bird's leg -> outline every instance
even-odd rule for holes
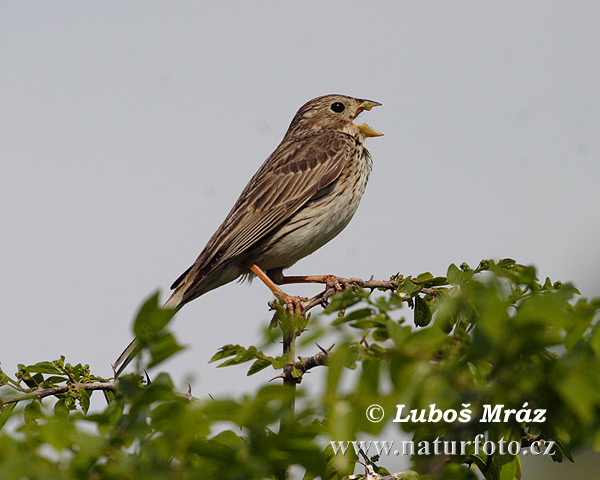
[[[294,276],[285,276],[281,273],[275,277],[274,277],[277,284],[281,285],[295,283],[320,283],[324,284],[329,288],[333,288],[338,292],[355,285],[359,285],[362,282],[358,279],[348,279],[331,275]]]
[[[256,264],[251,263],[246,266],[273,292],[273,293],[279,300],[285,302],[289,313],[301,315],[303,314],[303,309],[300,297],[296,296],[291,296],[282,291],[271,278]]]

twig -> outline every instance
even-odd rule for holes
[[[395,280],[383,281],[369,279],[371,280],[365,280],[354,278],[345,282],[341,282],[344,286],[349,287],[370,289],[395,290],[399,287],[399,282]],[[303,309],[305,312],[319,305],[325,305],[328,298],[329,298],[340,292],[333,287],[328,287],[322,292],[309,299],[302,302]],[[407,300],[411,297],[403,293],[397,293],[401,298]]]
[[[363,288],[373,290],[377,289],[384,290],[397,290],[401,282],[394,280],[383,281],[377,280],[373,280],[373,276],[368,280],[364,280],[356,278],[347,279],[331,276],[338,281],[336,284],[340,286],[342,290],[350,288]],[[341,292],[341,290],[329,285],[334,282],[330,282],[326,287],[324,291],[311,298],[305,298],[301,300],[302,312],[305,313],[316,306],[327,307],[327,299]],[[402,301],[410,300],[411,296],[401,292],[396,292]],[[435,290],[430,288],[423,287],[421,291],[426,294],[435,295]],[[275,326],[278,322],[278,316],[276,312],[271,321],[271,327]],[[267,304],[275,311],[277,303],[274,299]]]
[[[73,382],[61,386],[48,388],[39,388],[27,393],[8,397],[0,398],[0,410],[5,406],[12,403],[17,403],[25,400],[36,399],[40,400],[46,397],[61,394],[77,388],[89,391],[115,391],[118,384],[118,380],[113,381],[87,383]],[[176,393],[177,396],[188,401],[197,400],[191,393],[191,386],[187,393]]]
[[[301,383],[303,375],[309,370],[318,366],[326,365],[328,360],[328,353],[332,350],[333,346],[326,350],[321,348],[321,351],[310,357],[298,357],[299,361],[293,363],[285,366],[282,373],[270,380],[282,379],[288,383],[293,383],[297,384]],[[295,376],[291,373],[295,370],[302,372],[299,376]]]
[[[287,321],[280,323],[283,335],[283,356],[287,355],[290,359],[295,357],[296,324],[297,320],[296,315],[284,313],[284,315],[288,315]],[[288,406],[290,414],[289,418],[282,417],[280,421],[280,431],[284,430],[286,426],[294,422],[295,412],[296,384],[295,380],[291,375],[288,377],[283,376],[283,384],[288,386],[293,391]],[[285,480],[292,480],[292,469],[291,465],[287,465],[285,472]]]
[[[110,381],[106,382],[98,382],[90,383],[70,382],[63,386],[47,388],[39,388],[25,394],[2,398],[0,398],[0,408],[11,403],[16,403],[20,401],[31,399],[42,399],[46,397],[68,392],[70,390],[81,388],[82,389],[92,391],[100,390],[109,391],[114,391],[118,382]]]
[[[179,393],[177,393],[177,396],[186,400],[189,402],[193,400],[197,400],[197,398],[192,395],[192,389],[190,384],[188,382],[188,390],[185,394]]]

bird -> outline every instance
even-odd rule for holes
[[[364,123],[356,125],[354,121],[361,112],[380,106],[379,102],[337,94],[331,94],[314,98],[303,105],[294,116],[282,141],[249,181],[223,222],[210,239],[194,263],[171,284],[172,293],[162,308],[177,311],[186,304],[206,293],[240,277],[258,277],[289,310],[301,310],[299,298],[285,294],[278,285],[292,283],[315,282],[326,283],[331,275],[301,276],[285,277],[283,271],[329,242],[347,226],[357,209],[366,186],[372,167],[372,158],[365,146],[365,138],[384,135]],[[139,343],[134,339],[113,365],[116,378],[138,353]]]

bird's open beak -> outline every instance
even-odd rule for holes
[[[354,125],[367,137],[372,137],[383,136],[383,134],[375,130],[365,123],[363,123],[358,125]],[[371,108],[382,105],[380,103],[368,100],[363,100],[361,104],[358,106],[357,113],[355,117],[359,115],[363,110],[371,110]]]

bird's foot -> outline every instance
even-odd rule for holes
[[[275,282],[259,267],[255,264],[247,264],[248,268],[263,281],[268,288],[272,291],[276,298],[285,304],[290,315],[298,315],[302,316],[304,313],[304,309],[301,298],[297,296],[292,296],[287,294],[277,286]]]
[[[343,277],[339,277],[334,275],[314,275],[312,276],[288,276],[290,277],[281,276],[277,278],[279,284],[302,283],[320,283],[325,284],[327,288],[333,288],[336,292],[340,292],[346,289],[351,288],[359,287],[364,283],[361,279],[353,278],[348,279]]]
[[[297,315],[302,316],[304,313],[304,309],[301,298],[297,296],[288,295],[284,293],[282,294],[279,299],[286,304],[287,310],[290,315]]]
[[[328,288],[332,288],[336,290],[336,292],[340,292],[347,289],[352,288],[358,287],[362,284],[362,280],[354,278],[346,279],[348,278],[333,276],[335,275],[323,275],[323,282]]]

